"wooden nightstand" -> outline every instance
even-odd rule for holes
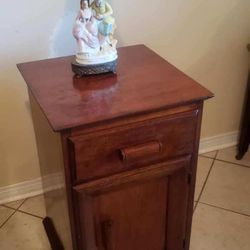
[[[47,217],[44,222],[53,249],[104,250],[174,250],[189,249],[197,161],[203,101],[208,98],[213,97],[211,93],[146,47],[142,45],[119,48],[119,60],[117,75],[110,74],[88,77],[80,79],[74,78],[70,65],[72,57],[66,57],[21,64],[17,65],[28,85],[45,194]]]

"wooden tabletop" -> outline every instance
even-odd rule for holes
[[[119,59],[117,71],[117,75],[111,74],[106,74],[86,77],[79,79],[75,78],[71,68],[72,56],[18,64],[18,67],[30,90],[38,102],[51,125],[54,131],[58,131],[70,128],[132,115],[140,113],[144,113],[185,104],[209,98],[213,96],[213,94],[173,66],[144,45],[118,48]]]

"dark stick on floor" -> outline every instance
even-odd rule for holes
[[[54,226],[52,220],[48,217],[47,217],[43,219],[43,224],[47,235],[51,246],[52,250],[64,250],[64,248],[62,244],[60,239],[57,234]]]

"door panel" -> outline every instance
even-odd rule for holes
[[[177,250],[183,249],[183,240],[185,236],[188,190],[188,176],[190,161],[190,156],[175,160],[158,164],[141,169],[119,174],[81,185],[74,188],[78,206],[76,207],[77,213],[76,221],[78,226],[79,249],[86,250]]]
[[[106,221],[112,220],[111,233],[111,237],[112,247],[109,249],[129,250],[127,249],[134,250],[142,249],[149,250],[155,250],[164,249],[165,241],[165,225],[167,206],[167,201],[166,203],[168,181],[163,178],[154,180],[144,183],[136,184],[111,192],[97,196],[94,200],[94,212],[96,216],[96,229]],[[104,241],[108,241],[110,239],[103,239]]]

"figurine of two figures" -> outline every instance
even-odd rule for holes
[[[104,0],[93,0],[91,4],[88,0],[80,0],[80,10],[75,21],[73,29],[73,36],[76,38],[78,50],[76,56],[76,62],[80,65],[98,65],[113,62],[117,60],[117,52],[116,48],[117,40],[114,39],[113,36],[115,28],[115,20],[112,15],[113,13],[112,6]]]

